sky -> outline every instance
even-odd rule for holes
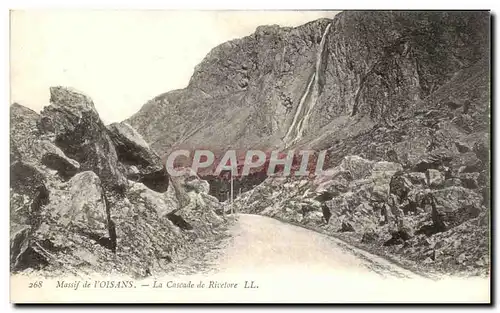
[[[165,92],[186,87],[195,67],[213,47],[226,41],[249,35],[260,25],[277,24],[281,26],[297,26],[322,17],[332,17],[337,13],[332,11],[157,11],[37,10],[11,12],[11,52],[10,59],[11,81],[11,103],[17,102],[38,112],[49,103],[49,86],[67,86],[79,90],[92,98],[101,118],[106,124],[121,121],[136,113],[147,101]]]

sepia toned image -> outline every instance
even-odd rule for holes
[[[267,11],[13,10],[10,16],[10,299],[15,303],[490,303],[491,238],[490,169],[490,11]]]

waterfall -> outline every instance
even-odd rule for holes
[[[301,139],[309,118],[316,103],[319,93],[319,82],[323,53],[327,35],[331,26],[331,22],[327,26],[322,36],[316,59],[315,70],[308,82],[306,90],[300,99],[300,101],[291,124],[283,140],[285,144],[285,147],[292,145]]]

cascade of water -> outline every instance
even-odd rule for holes
[[[323,54],[323,52],[327,35],[332,24],[329,24],[323,33],[319,48],[317,52],[317,55],[315,67],[315,71],[309,80],[305,91],[301,98],[293,119],[291,124],[283,140],[285,144],[285,147],[292,145],[301,139],[309,118],[316,103],[319,93],[319,80]]]

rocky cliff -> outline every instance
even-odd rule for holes
[[[264,214],[328,232],[371,250],[424,269],[442,272],[485,274],[489,268],[489,228],[490,124],[489,12],[366,12],[347,11],[328,19],[319,20],[294,28],[263,26],[250,36],[225,43],[213,49],[197,67],[187,88],[162,94],[145,104],[141,110],[127,121],[136,128],[160,155],[177,147],[208,148],[215,152],[226,149],[278,148],[284,151],[294,148],[328,149],[327,174],[325,181],[268,179],[258,187],[244,194],[237,202],[241,211]]]
[[[80,93],[63,87],[50,88],[51,104],[39,114],[18,104],[11,105],[11,138],[10,142],[11,204],[11,270],[15,272],[35,271],[54,276],[71,274],[118,273],[141,277],[175,269],[175,263],[200,250],[197,243],[218,235],[224,220],[215,214],[215,210],[220,210],[218,201],[207,194],[207,188],[193,188],[192,185],[207,185],[194,174],[187,175],[174,179],[168,176],[158,156],[132,127],[125,123],[112,124],[107,127],[102,123],[91,99]]]
[[[467,69],[483,59],[489,59],[489,16],[487,12],[366,12],[346,11],[337,15],[332,19],[322,19],[294,28],[271,26],[258,27],[254,34],[216,46],[196,68],[189,84],[185,89],[169,92],[151,100],[136,114],[127,120],[159,154],[167,153],[174,146],[203,147],[215,150],[231,147],[248,149],[252,147],[267,148],[311,147],[318,148],[330,147],[336,141],[369,130],[375,125],[390,126],[401,117],[424,107],[427,99],[461,70]],[[451,94],[440,100],[444,103],[460,101]]]

